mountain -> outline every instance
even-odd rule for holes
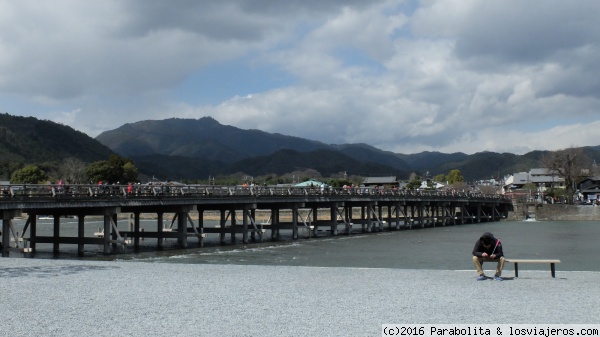
[[[68,126],[49,121],[41,120],[31,117],[12,116],[7,114],[0,114],[0,175],[3,179],[7,179],[13,171],[23,164],[58,163],[69,157],[76,158],[84,162],[90,162],[107,159],[114,152],[96,140],[81,132],[75,130]]]
[[[317,171],[323,176],[327,177],[337,173],[344,172],[349,175],[372,176],[407,176],[410,172],[396,169],[390,166],[369,162],[358,161],[342,153],[332,150],[323,149],[306,152],[302,152],[286,149],[267,155],[244,159],[233,163],[227,163],[205,159],[177,156],[157,155],[139,156],[131,157],[137,167],[142,168],[145,174],[149,176],[155,176],[170,180],[191,179],[206,179],[210,176],[223,175],[230,175],[238,173],[243,173],[251,176],[274,175],[283,175],[290,172],[313,170]]]
[[[399,155],[389,151],[384,151],[366,144],[345,144],[343,145],[332,145],[333,148],[346,155],[356,160],[374,163],[389,166],[404,171],[411,171],[415,168],[400,157]]]
[[[481,152],[476,154],[427,152],[406,155],[381,150],[366,144],[326,144],[311,140],[255,130],[246,130],[224,125],[209,117],[198,119],[168,119],[160,121],[144,121],[124,125],[114,130],[104,132],[95,139],[64,125],[31,117],[22,117],[0,114],[0,179],[7,179],[13,171],[25,164],[38,164],[47,169],[55,169],[64,159],[72,157],[87,163],[106,159],[115,152],[132,159],[143,175],[165,179],[206,179],[210,176],[231,175],[241,173],[253,176],[268,175],[281,175],[297,171],[315,170],[325,177],[342,172],[352,175],[369,176],[395,176],[406,180],[411,172],[431,175],[446,174],[453,169],[459,169],[467,181],[486,179],[529,170],[541,165],[541,160],[549,151],[534,151],[521,155],[507,153]],[[589,158],[589,167],[593,162],[600,163],[600,146],[578,148],[583,158]]]
[[[209,116],[198,119],[182,119],[148,120],[124,125],[116,129],[101,133],[96,139],[121,155],[127,157],[157,154],[173,156],[182,156],[196,158],[203,158],[225,162],[233,162],[247,158],[270,154],[283,149],[292,149],[302,152],[330,148],[326,144],[297,137],[269,133],[258,130],[245,130],[221,124]]]
[[[0,114],[0,158],[26,162],[60,161],[67,157],[75,157],[84,161],[106,160],[113,153],[110,149],[96,140],[81,132],[75,130],[68,126],[49,121],[39,120],[32,117],[23,117]]]
[[[367,176],[382,174],[396,175],[405,180],[412,171],[423,175],[428,172],[431,176],[446,174],[453,169],[459,169],[466,180],[470,181],[502,176],[539,167],[541,158],[546,152],[536,151],[523,155],[506,153],[484,152],[469,155],[460,152],[447,154],[438,152],[423,152],[415,154],[399,154],[382,150],[366,144],[327,144],[316,141],[257,130],[247,130],[221,124],[213,118],[205,117],[198,119],[180,119],[150,120],[127,124],[99,135],[96,139],[124,157],[132,158],[144,174],[156,174],[161,171],[167,176],[201,179],[213,175],[241,172],[251,175],[290,173],[298,168],[310,168],[318,171],[323,175],[345,171]],[[597,148],[587,148],[586,153],[593,159],[600,154]]]
[[[410,171],[412,167],[396,154],[364,144],[331,145],[316,141],[257,130],[246,130],[221,124],[209,116],[198,119],[173,119],[142,121],[124,125],[116,129],[104,132],[95,138],[124,157],[139,157],[158,154],[169,156],[179,156],[228,163],[233,163],[240,160],[273,154],[279,150],[290,149],[301,153],[318,150],[336,150],[357,161],[376,163],[388,166],[401,171]]]
[[[403,154],[397,155],[415,170],[424,172],[433,170],[437,167],[439,167],[449,163],[459,163],[468,159],[469,155],[462,153],[456,153],[448,154],[437,152],[428,152],[426,151],[421,153],[406,155]]]

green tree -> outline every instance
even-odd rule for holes
[[[123,181],[126,182],[133,182],[137,180],[138,174],[138,170],[132,162],[128,162],[123,165]]]
[[[421,180],[417,179],[412,179],[414,180],[410,180],[408,184],[406,186],[407,189],[418,189],[421,185],[422,184]]]
[[[448,183],[448,184],[453,185],[459,183],[464,182],[464,178],[462,175],[461,171],[457,169],[452,169],[448,174],[446,178]]]
[[[433,177],[433,179],[434,181],[442,183],[446,181],[446,176],[443,174],[439,174]]]
[[[27,165],[21,169],[14,171],[11,177],[11,182],[14,183],[35,184],[44,182],[48,179],[48,175],[38,167],[34,165]]]
[[[98,161],[88,165],[85,171],[87,178],[93,182],[101,181],[111,183],[116,183],[118,182],[123,183],[132,182],[137,180],[138,170],[132,162],[131,160],[115,155],[111,155],[109,159],[105,161]]]

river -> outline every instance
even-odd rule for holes
[[[103,255],[101,246],[86,245],[83,258],[76,255],[76,245],[61,245],[59,256],[52,255],[52,244],[39,244],[35,258],[47,258],[93,260],[133,260],[154,263],[270,265],[329,267],[388,268],[407,269],[472,270],[471,252],[475,242],[483,232],[491,232],[501,240],[506,257],[516,258],[560,259],[562,263],[556,267],[558,271],[600,271],[600,263],[596,260],[600,249],[597,242],[600,237],[600,223],[593,221],[501,221],[495,222],[361,234],[329,236],[322,231],[319,238],[308,238],[306,231],[300,230],[300,240],[291,240],[291,231],[282,231],[282,240],[270,241],[270,232],[265,233],[266,242],[242,244],[240,234],[237,244],[230,244],[228,233],[226,245],[220,245],[216,234],[209,234],[205,242],[205,247],[197,247],[195,238],[190,238],[188,249],[177,249],[175,240],[166,240],[163,251],[156,251],[156,239],[144,239],[140,252],[135,253],[130,246],[113,255]],[[76,236],[77,219],[61,219],[61,234]],[[38,235],[52,236],[52,220],[38,220]],[[86,236],[102,227],[102,220],[96,222],[86,219]],[[16,231],[22,231],[24,220],[14,220]],[[528,265],[526,269],[548,269],[547,265]],[[155,221],[144,220],[141,227],[157,226]],[[119,228],[126,228],[127,219],[119,220]],[[20,257],[21,253],[11,252],[11,257]]]

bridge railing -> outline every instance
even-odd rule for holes
[[[101,198],[105,197],[116,198],[193,197],[224,197],[241,196],[256,197],[267,196],[271,197],[332,196],[378,196],[383,197],[388,196],[392,197],[454,199],[477,199],[510,202],[510,198],[497,194],[485,195],[480,193],[451,191],[423,190],[403,190],[388,188],[356,187],[337,188],[273,186],[226,186],[204,185],[162,184],[103,185],[85,184],[45,184],[41,185],[29,184],[16,184],[1,187],[0,201],[15,198],[23,199],[44,198]]]

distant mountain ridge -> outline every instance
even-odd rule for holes
[[[116,129],[104,132],[97,136],[96,139],[121,155],[129,157],[157,154],[173,156],[181,156],[230,162],[262,155],[270,154],[283,149],[292,149],[303,152],[329,148],[326,144],[301,138],[268,133],[258,130],[244,130],[232,126],[222,125],[209,116],[198,119],[184,119],[172,118],[159,121],[155,120],[142,121],[124,125]]]
[[[243,172],[252,175],[271,173],[290,172],[295,169],[314,169],[325,175],[335,167],[342,171],[363,175],[381,175],[388,171],[390,175],[398,175],[400,179],[406,179],[411,172],[416,172],[422,175],[428,171],[430,175],[445,174],[454,169],[459,169],[467,180],[498,178],[504,175],[526,170],[539,165],[539,159],[543,151],[537,151],[533,154],[519,155],[504,153],[484,152],[468,155],[460,152],[448,154],[436,152],[423,152],[415,154],[399,154],[382,150],[366,144],[345,144],[337,145],[257,130],[246,130],[221,124],[210,116],[197,119],[180,119],[174,118],[157,121],[143,121],[124,125],[116,129],[102,133],[96,139],[121,155],[133,158],[144,166],[153,166],[157,171],[177,176],[178,172],[172,168],[148,160],[159,155],[164,158],[175,157],[176,161],[195,162],[199,178],[208,174]],[[186,168],[186,175],[190,174],[190,168]]]
[[[106,159],[115,152],[132,159],[143,175],[156,177],[160,179],[206,179],[210,176],[247,174],[251,176],[288,174],[297,171],[316,171],[325,177],[340,173],[363,176],[396,176],[400,179],[407,179],[413,171],[422,176],[427,172],[432,176],[446,174],[453,169],[459,169],[468,181],[495,178],[540,167],[540,158],[548,151],[533,151],[523,155],[506,153],[484,152],[474,154],[427,152],[405,155],[382,150],[366,144],[346,144],[336,145],[257,130],[245,130],[221,124],[209,117],[198,119],[169,119],[162,121],[143,121],[124,125],[114,130],[105,132],[95,139],[64,125],[31,117],[24,117],[0,114],[0,178],[7,179],[13,171],[25,164],[40,164],[47,169],[53,170],[65,159],[71,157],[87,163]],[[584,152],[590,159],[600,163],[600,146],[583,147]]]

